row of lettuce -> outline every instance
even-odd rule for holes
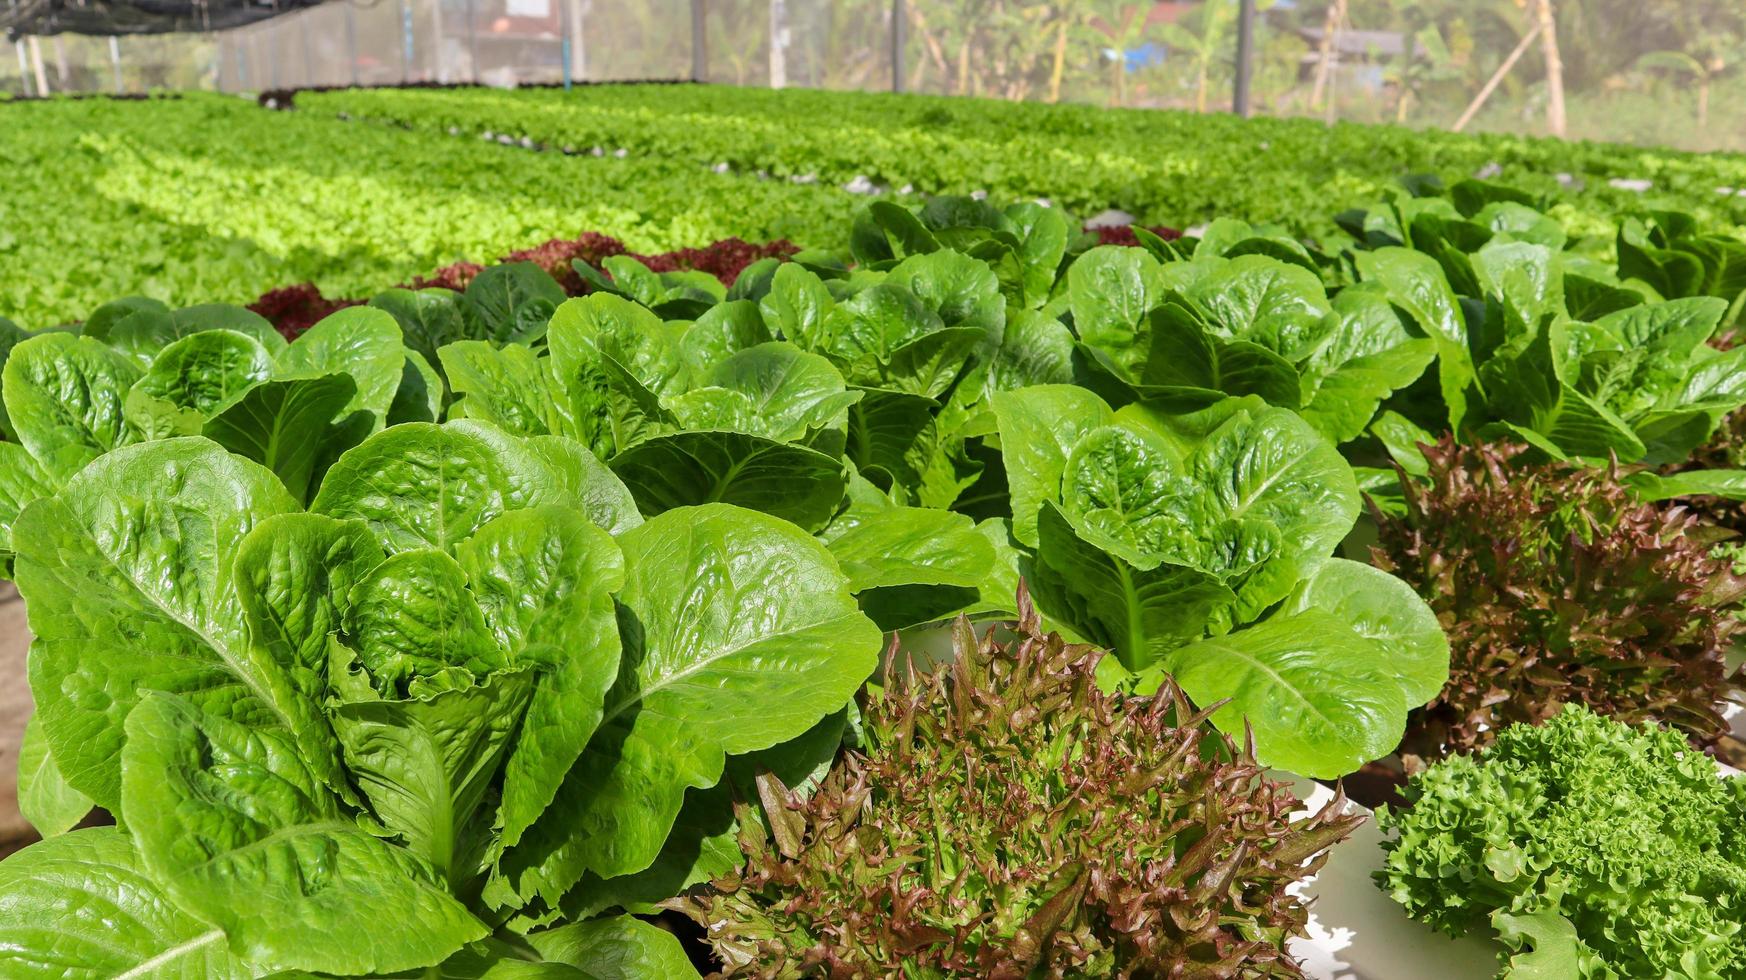
[[[1608,225],[1614,213],[1643,205],[1698,211],[1709,226],[1746,228],[1746,200],[1717,193],[1746,187],[1746,158],[1497,135],[1467,135],[1384,126],[1324,126],[1317,122],[991,100],[794,89],[772,90],[708,86],[614,85],[569,92],[552,89],[361,89],[297,93],[295,105],[313,112],[386,122],[430,133],[523,140],[555,149],[660,158],[689,166],[846,186],[964,195],[980,191],[1003,201],[1042,197],[1086,215],[1117,206],[1150,223],[1189,227],[1222,215],[1280,217],[1297,234],[1333,237],[1332,211],[1376,199],[1403,173],[1432,172],[1449,181],[1485,173],[1566,202],[1561,217],[1581,234]]]
[[[1056,106],[977,100],[663,85],[594,87],[581,96],[553,91],[350,91],[298,94],[299,112],[266,113],[234,98],[192,92],[174,100],[18,102],[0,129],[0,162],[10,176],[0,215],[0,313],[35,329],[75,320],[117,295],[146,295],[177,306],[214,301],[244,303],[269,290],[309,280],[329,295],[364,295],[457,260],[480,262],[552,236],[607,229],[637,252],[653,253],[730,238],[831,246],[864,199],[841,189],[853,185],[911,205],[924,194],[985,192],[1003,200],[1042,198],[1089,216],[1114,205],[1152,225],[1193,227],[1222,215],[1273,216],[1336,250],[1345,237],[1331,217],[1338,208],[1373,201],[1402,173],[1431,172],[1448,181],[1491,172],[1557,202],[1555,216],[1576,235],[1610,234],[1613,214],[1645,206],[1687,210],[1709,230],[1746,229],[1746,164],[1734,157],[1366,127]],[[73,258],[125,226],[129,246],[88,262]],[[393,125],[341,124],[339,115]],[[1612,184],[1648,180],[1647,192]]]
[[[551,237],[607,229],[638,253],[654,253],[721,240],[828,242],[861,201],[837,189],[719,175],[655,158],[599,158],[527,153],[476,140],[439,139],[391,127],[349,125],[307,113],[270,113],[235,97],[191,92],[175,99],[17,102],[6,106],[0,129],[0,164],[7,176],[0,217],[0,314],[35,330],[77,320],[117,296],[144,295],[178,306],[212,302],[245,303],[272,289],[310,280],[330,295],[367,295],[459,260],[486,261]],[[126,245],[93,251],[91,242],[114,242],[119,234]]]
[[[1290,889],[1354,823],[1336,805],[1293,823],[1294,798],[1264,768],[1333,780],[1399,752],[1419,769],[1384,880],[1409,911],[1453,931],[1497,929],[1528,967],[1566,956],[1594,975],[1746,974],[1746,794],[1695,751],[1725,734],[1724,701],[1741,693],[1725,659],[1743,586],[1727,560],[1728,505],[1701,521],[1668,498],[1739,499],[1746,474],[1711,466],[1746,395],[1737,276],[1746,247],[1670,212],[1624,222],[1605,253],[1587,251],[1522,193],[1487,184],[1420,184],[1342,220],[1359,244],[1327,255],[1278,230],[1219,220],[1198,237],[1101,246],[1056,208],[939,197],[916,209],[875,201],[842,230],[845,247],[756,260],[734,277],[651,268],[624,254],[574,265],[571,291],[532,261],[470,272],[464,289],[394,289],[324,319],[291,341],[247,309],[116,300],[72,328],[31,335],[8,325],[0,391],[0,537],[34,632],[24,806],[49,839],[0,865],[0,955],[21,977],[182,967],[213,977],[280,973],[575,976],[682,975],[682,950],[641,917],[664,907],[697,917],[723,966],[751,976],[813,970],[1286,972],[1306,911]],[[957,627],[952,675],[921,679],[880,656],[887,635],[959,616],[1020,622],[1010,648]],[[126,828],[71,829],[96,805]],[[1565,786],[1598,802],[1568,812]]]
[[[724,283],[732,283],[745,268],[758,260],[787,258],[801,250],[785,239],[756,245],[733,237],[698,248],[685,248],[650,255],[630,252],[620,240],[597,232],[585,232],[574,238],[555,238],[508,254],[491,265],[530,263],[547,272],[567,296],[583,295],[590,287],[575,268],[599,266],[609,259],[631,258],[641,267],[655,273],[695,273],[709,275]],[[287,338],[293,338],[338,310],[367,304],[369,297],[327,296],[315,283],[305,282],[269,290],[246,307],[267,320]],[[463,292],[488,266],[462,260],[413,278],[404,288],[415,290],[436,288]],[[434,347],[426,347],[427,359],[434,359]],[[1117,234],[1114,230],[1104,230],[1102,236]]]

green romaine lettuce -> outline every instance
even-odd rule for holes
[[[1231,702],[1213,714],[1214,723],[1237,736],[1251,726],[1261,760],[1313,776],[1337,776],[1389,751],[1400,739],[1407,711],[1434,695],[1446,677],[1449,651],[1441,629],[1423,602],[1387,574],[1330,555],[1355,523],[1359,497],[1351,470],[1330,444],[1296,415],[1255,398],[1229,399],[1197,412],[1177,415],[1140,402],[1115,412],[1082,388],[1040,386],[994,396],[1018,539],[1033,552],[1032,585],[1039,609],[1085,638],[1113,649],[1126,669],[1156,682],[1159,671],[1170,673],[1196,703]]]
[[[121,819],[113,862],[150,880],[138,899],[208,925],[196,932],[158,911],[132,963],[198,954],[213,970],[253,976],[277,970],[359,975],[428,968],[457,978],[526,954],[486,939],[492,925],[512,916],[529,928],[581,881],[636,875],[653,865],[679,821],[682,797],[720,782],[731,757],[785,745],[839,710],[874,669],[881,641],[831,552],[790,523],[725,504],[672,508],[644,523],[611,471],[563,436],[516,437],[477,421],[403,425],[371,436],[339,458],[305,512],[270,471],[196,435],[139,443],[107,453],[26,509],[18,524],[18,575],[35,634],[41,765]],[[678,951],[627,921],[599,920],[568,940],[529,938],[550,962],[515,968],[557,978],[611,963],[617,947],[671,966]],[[80,830],[41,847],[76,848],[94,832]],[[23,919],[0,916],[0,937],[25,928]],[[393,928],[382,934],[382,908],[395,909]]]

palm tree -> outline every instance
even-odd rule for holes
[[[1746,20],[1736,11],[1731,24],[1699,2],[1694,9],[1682,10],[1678,33],[1683,42],[1680,48],[1651,51],[1639,57],[1635,63],[1637,68],[1662,70],[1689,77],[1697,87],[1697,123],[1699,127],[1707,126],[1711,88],[1719,78],[1737,69],[1746,59]]]
[[[1196,111],[1204,113],[1207,109],[1210,68],[1213,62],[1229,53],[1234,43],[1226,37],[1236,18],[1238,7],[1235,0],[1207,0],[1182,21],[1162,26],[1161,36],[1172,49],[1188,53],[1194,64],[1196,98]],[[1272,3],[1261,3],[1258,7],[1269,7]],[[1184,24],[1193,24],[1192,29]]]
[[[1439,24],[1445,5],[1433,0],[1389,0],[1393,23],[1401,35],[1402,49],[1399,56],[1383,68],[1383,79],[1394,84],[1397,94],[1395,121],[1404,124],[1414,103],[1421,100],[1420,94],[1428,84],[1460,76]]]
[[[1741,63],[1746,61],[1746,41],[1736,41],[1730,48],[1714,47],[1698,57],[1683,51],[1659,51],[1646,53],[1637,61],[1638,67],[1670,69],[1688,75],[1695,81],[1697,90],[1697,126],[1707,127],[1711,89],[1718,79],[1738,68]]]
[[[1144,35],[1147,26],[1150,3],[1124,4],[1116,15],[1114,25],[1106,29],[1114,55],[1111,61],[1112,79],[1111,104],[1118,107],[1126,104],[1126,83],[1127,65],[1126,54]]]

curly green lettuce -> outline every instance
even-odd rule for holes
[[[1634,729],[1573,704],[1541,726],[1513,725],[1482,753],[1448,758],[1413,778],[1405,791],[1411,809],[1378,811],[1378,823],[1392,838],[1377,883],[1415,918],[1457,936],[1492,924],[1517,953],[1500,974],[1524,980],[1549,961],[1575,965],[1564,976],[1746,978],[1746,779],[1718,777],[1715,765],[1676,732],[1650,725]]]

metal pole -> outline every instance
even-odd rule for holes
[[[114,91],[120,95],[124,90],[123,85],[120,50],[118,38],[112,35],[108,38],[113,77]]]
[[[572,56],[571,19],[573,15],[570,0],[559,0],[561,47],[561,68],[563,89],[567,92],[572,89]]]
[[[892,92],[901,93],[906,90],[905,71],[905,53],[907,45],[907,13],[905,0],[892,0],[890,37],[891,47]]]
[[[239,36],[234,39],[234,49],[236,57],[239,91],[247,91],[249,87],[249,81],[247,51],[248,47],[252,45],[253,37],[252,33],[247,36]]]
[[[705,0],[691,0],[692,54],[692,81],[702,82],[707,79],[707,67],[708,63],[705,12]]]
[[[403,39],[402,54],[403,60],[402,83],[411,81],[412,65],[415,57],[414,46],[414,36],[410,0],[401,0]]]
[[[354,87],[358,86],[359,80],[354,9],[350,1],[346,0],[343,4],[345,19],[346,36],[349,65],[349,74],[350,84]]]
[[[1240,0],[1239,4],[1235,86],[1233,108],[1237,115],[1247,118],[1250,114],[1250,97],[1253,51],[1253,33],[1255,9],[1254,0]]]

